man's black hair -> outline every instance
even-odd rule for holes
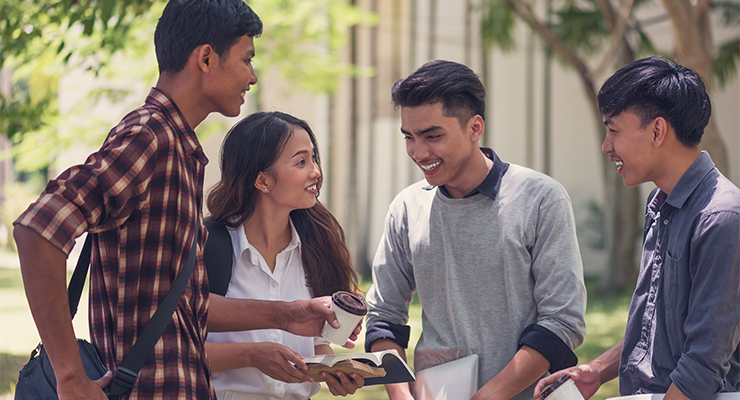
[[[485,108],[486,90],[479,78],[471,69],[462,64],[454,62],[441,60],[435,60],[426,63],[405,79],[399,80],[395,83],[392,89],[392,99],[395,107],[416,107],[441,102],[443,106],[443,115],[457,118],[462,127],[474,116],[479,115],[485,120]]]
[[[226,57],[230,48],[244,35],[255,37],[262,33],[262,22],[253,10],[242,0],[170,0],[166,6],[158,22],[154,36],[155,48],[160,73],[167,71],[172,72],[180,72],[184,67],[193,50],[200,45],[209,44],[220,57]]]
[[[693,147],[698,145],[711,116],[711,104],[703,78],[697,73],[668,59],[657,57],[650,57],[635,61],[621,68],[605,82],[598,94],[598,103],[601,114],[607,117],[613,117],[624,111],[632,112],[639,117],[643,128],[656,118],[662,117],[673,127],[678,139],[684,146]]]

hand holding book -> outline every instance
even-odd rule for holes
[[[314,377],[318,381],[324,381],[320,374],[323,370],[335,376],[337,371],[341,371],[348,375],[354,372],[364,378],[365,386],[381,384],[407,382],[415,380],[414,374],[403,360],[393,351],[386,351],[368,353],[357,353],[317,355],[302,360],[308,367],[306,373]]]

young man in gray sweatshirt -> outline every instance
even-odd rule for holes
[[[528,399],[532,397],[534,383],[548,371],[552,372],[578,363],[572,351],[582,343],[585,333],[584,318],[586,295],[571,203],[565,189],[551,177],[526,168],[501,161],[491,149],[478,147],[484,131],[485,89],[477,75],[464,65],[446,61],[431,61],[405,79],[397,82],[392,89],[393,102],[401,109],[402,127],[408,154],[427,178],[404,189],[390,205],[384,233],[373,263],[373,285],[367,296],[369,308],[366,346],[369,351],[395,349],[404,357],[409,338],[408,309],[414,293],[418,293],[422,308],[422,333],[415,351],[415,371],[419,371],[472,354],[479,356],[478,391],[473,399]],[[411,399],[409,383],[386,385],[391,399]]]

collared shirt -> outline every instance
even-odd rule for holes
[[[106,366],[113,371],[121,363],[183,268],[191,247],[197,220],[199,230],[198,248],[202,250],[206,237],[202,216],[203,178],[207,160],[195,134],[176,105],[163,93],[153,87],[143,106],[128,114],[109,134],[101,149],[89,156],[85,164],[72,167],[48,183],[44,193],[14,222],[33,229],[68,255],[74,244],[74,238],[86,231],[93,235],[90,301],[90,334]],[[210,376],[203,349],[208,301],[208,288],[205,267],[199,254],[187,287],[171,320],[141,371],[129,399],[152,398],[205,399],[214,397]]]
[[[464,196],[464,198],[469,198],[476,194],[481,193],[489,197],[494,200],[500,188],[502,178],[508,169],[510,164],[501,161],[492,149],[487,147],[481,147],[480,150],[485,156],[493,161],[493,165],[483,181],[475,188],[471,192]],[[446,187],[444,185],[440,187],[440,192],[447,197],[452,197]],[[432,190],[435,186],[429,185],[424,187],[425,190]]]
[[[308,300],[312,298],[302,263],[301,254],[300,239],[291,221],[292,238],[288,246],[276,256],[274,272],[270,270],[262,255],[249,243],[243,227],[228,228],[232,241],[234,252],[234,260],[231,280],[225,296],[233,298],[281,301]],[[250,367],[235,369],[214,373],[214,384],[218,398],[230,399],[271,400],[281,399],[294,400],[304,400],[318,392],[320,388],[319,383],[287,383],[276,380],[262,373],[259,369]],[[315,346],[329,343],[322,339],[294,335],[285,331],[276,329],[257,330],[233,332],[212,332],[208,334],[208,341],[249,343],[270,342],[283,344],[305,357],[315,355]]]
[[[651,196],[646,211],[643,250],[639,277],[630,308],[620,365],[620,394],[625,395],[641,393],[665,393],[672,382],[687,396],[694,399],[710,399],[719,391],[740,391],[740,190],[716,169],[707,153],[703,153],[682,176],[670,195],[656,188]]]

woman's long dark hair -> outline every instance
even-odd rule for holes
[[[316,161],[320,168],[320,160],[315,136],[308,124],[304,121],[282,112],[261,112],[250,115],[232,127],[223,142],[220,155],[221,179],[210,191],[207,197],[207,205],[210,212],[209,219],[233,228],[240,227],[254,214],[257,195],[257,189],[254,184],[260,172],[266,171],[276,163],[288,140],[296,127],[303,129],[308,133],[316,152]],[[293,210],[289,215],[300,238],[303,266],[313,297],[324,296],[341,290],[359,294],[356,274],[353,268],[342,228],[330,212],[318,201],[312,208]],[[321,188],[322,182],[321,176],[316,187]]]

